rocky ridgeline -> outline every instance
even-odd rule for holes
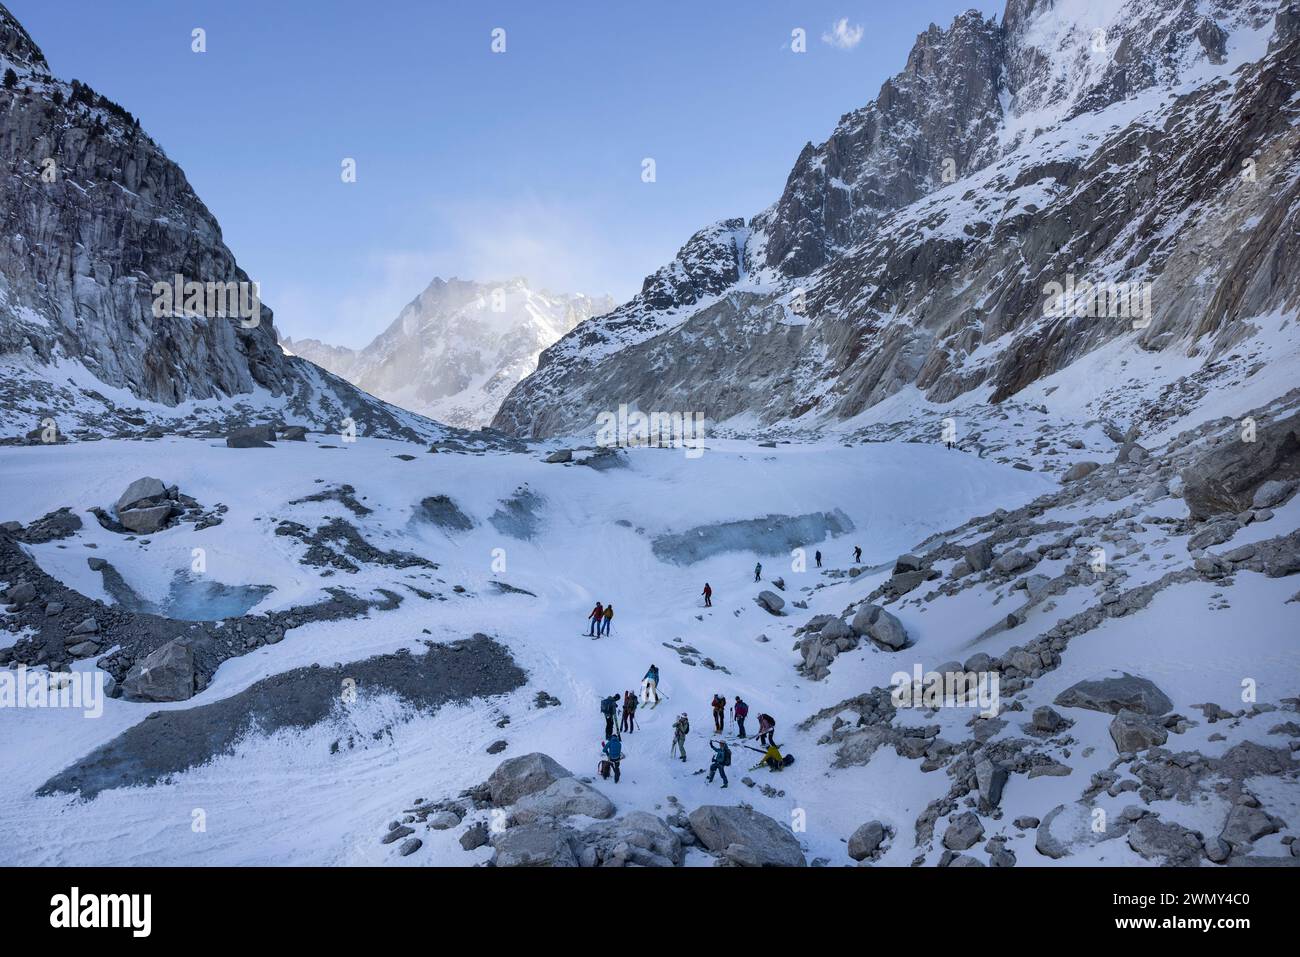
[[[1252,572],[1275,578],[1300,575],[1300,531],[1281,526],[1275,535],[1234,548],[1231,538],[1243,527],[1269,523],[1300,487],[1300,394],[1299,390],[1252,414],[1257,430],[1253,441],[1242,441],[1239,420],[1218,419],[1181,434],[1153,453],[1140,446],[1133,431],[1117,437],[1119,451],[1111,463],[1086,462],[1064,474],[1061,489],[1014,511],[1001,509],[931,539],[922,554],[901,556],[884,582],[840,616],[817,615],[795,631],[800,672],[814,681],[826,676],[837,655],[853,650],[864,637],[880,652],[907,647],[908,635],[885,606],[924,606],[976,587],[998,590],[998,600],[1023,593],[1023,600],[1000,621],[972,638],[972,644],[1027,623],[1039,634],[997,656],[982,652],[927,668],[937,672],[997,672],[1003,704],[999,716],[972,715],[967,740],[946,741],[938,724],[897,726],[890,688],[877,688],[819,711],[800,725],[806,731],[826,726],[818,742],[835,748],[835,768],[866,764],[881,746],[918,761],[925,772],[943,770],[951,781],[947,795],[931,803],[914,823],[920,864],[938,833],[941,866],[983,866],[969,851],[984,838],[986,822],[1001,820],[1000,796],[1015,776],[1071,775],[1066,759],[1080,747],[1086,757],[1107,746],[1116,754],[1107,771],[1095,776],[1076,802],[1045,810],[1042,818],[1017,819],[1019,833],[1037,827],[1037,851],[1051,858],[1065,857],[1084,844],[1125,837],[1133,850],[1157,863],[1227,862],[1251,857],[1252,841],[1287,827],[1245,783],[1252,777],[1272,776],[1294,781],[1300,774],[1300,723],[1279,721],[1265,732],[1280,735],[1275,748],[1243,740],[1217,759],[1173,747],[1172,740],[1200,723],[1175,711],[1169,697],[1147,678],[1126,674],[1077,683],[1034,711],[1014,734],[1001,734],[1031,696],[1035,681],[1060,665],[1073,640],[1110,619],[1141,613],[1162,590],[1198,580],[1230,588],[1237,573]],[[1190,801],[1209,787],[1233,808],[1220,833],[1208,835],[1166,819],[1146,805],[1158,800]],[[1296,712],[1300,698],[1292,697],[1231,713],[1212,703],[1197,705],[1209,722],[1228,721],[1234,728],[1281,710]],[[1102,792],[1114,797],[1131,791],[1140,801],[1098,833],[1088,826],[1089,799]],[[1080,742],[1070,732],[1076,722],[1056,709],[1088,709],[1110,714],[1109,742]],[[1089,589],[1095,598],[1084,610],[1047,625],[1057,597]],[[984,843],[990,865],[1009,866],[1016,862],[1003,834]],[[1143,510],[1173,497],[1186,503],[1187,516],[1146,515]],[[1034,572],[1041,563],[1059,569],[1050,576]],[[893,643],[871,631],[882,622]],[[1054,517],[1068,507],[1069,522]],[[1294,856],[1300,845],[1287,839]]]
[[[418,824],[428,831],[448,830],[473,819],[458,839],[467,852],[490,845],[493,853],[487,864],[496,867],[554,867],[683,866],[688,847],[712,854],[718,866],[807,866],[803,850],[789,828],[747,806],[704,805],[688,813],[674,796],[665,799],[672,811],[663,817],[641,810],[619,815],[616,805],[587,778],[578,778],[545,754],[533,753],[504,760],[482,785],[463,792],[458,799],[433,802],[417,799],[400,820],[391,821],[381,843],[396,844],[396,853],[406,857],[420,850],[424,840],[416,836]],[[865,857],[876,852],[885,836],[883,830],[873,845],[871,832],[860,834],[854,847]]]

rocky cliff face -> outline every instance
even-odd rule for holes
[[[691,410],[722,420],[817,427],[857,415],[907,388],[929,402],[1004,398],[1122,337],[1136,350],[1211,361],[1257,331],[1259,317],[1295,310],[1294,250],[1297,59],[1294,1],[1107,0],[1092,5],[1010,0],[1000,24],[971,13],[921,34],[903,69],[869,106],[845,117],[825,144],[804,148],[777,203],[753,218],[713,227],[735,241],[737,270],[718,272],[716,255],[697,260],[689,243],[670,270],[683,276],[704,268],[718,278],[699,296],[639,297],[558,342],[503,404],[495,424],[518,436],[589,431],[598,413],[624,403],[647,410]],[[1101,315],[1061,298],[1052,289],[1073,283],[1103,286]],[[1149,314],[1134,318],[1106,299],[1130,284]]]
[[[195,315],[156,315],[154,282],[251,283],[223,241],[218,223],[191,188],[183,172],[143,130],[129,112],[83,85],[54,79],[39,49],[9,11],[0,5],[0,69],[12,69],[18,78],[13,87],[0,89],[0,291],[0,402],[18,415],[6,416],[11,430],[26,431],[49,415],[67,432],[135,403],[161,419],[182,403],[243,397],[261,409],[333,429],[349,413],[363,430],[408,435],[436,434],[438,428],[384,407],[346,383],[285,355],[278,346],[270,309],[259,305],[243,317],[197,310]],[[252,286],[247,287],[246,303],[253,304]]]
[[[456,427],[479,428],[489,423],[509,390],[535,369],[539,353],[581,322],[615,307],[610,298],[532,290],[523,278],[493,283],[436,279],[400,312],[390,327],[361,350],[346,349],[311,340],[282,339],[284,348],[346,379],[374,396]]]

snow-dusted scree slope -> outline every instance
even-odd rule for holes
[[[436,279],[402,310],[392,324],[363,349],[353,350],[310,339],[281,339],[284,348],[344,378],[381,399],[453,426],[478,429],[489,424],[509,390],[535,370],[539,353],[584,320],[612,309],[615,304],[609,297],[591,297],[581,294],[557,294],[531,288],[523,278],[494,283]]]
[[[272,327],[190,317],[157,327],[138,288],[179,269],[242,275],[180,173],[119,109],[50,79],[31,40],[0,7],[0,54],[20,78],[0,95],[11,196],[2,266],[5,402],[32,421],[54,417],[59,432],[0,444],[0,625],[0,864],[892,865],[960,866],[1285,864],[1300,861],[1300,400],[1292,278],[1296,7],[1012,2],[998,25],[972,14],[923,35],[904,72],[820,148],[806,149],[781,201],[755,219],[706,228],[625,307],[583,323],[549,350],[497,419],[521,435],[566,435],[541,447],[489,431],[459,432],[389,406],[277,347]],[[1064,270],[1153,276],[1155,313],[1142,330],[1090,316],[1045,322],[1037,289]],[[624,403],[731,420],[691,448],[591,448],[593,414]],[[653,663],[663,700],[635,710],[617,781],[596,774],[605,730],[600,700],[636,690]],[[29,156],[60,129],[67,180],[41,186]],[[749,703],[748,739],[725,712],[715,735],[709,705],[715,694]],[[751,750],[763,713],[788,764],[767,768]],[[729,785],[708,776],[711,737],[730,743]],[[614,607],[609,635],[591,639],[586,619],[597,600]],[[690,716],[683,757],[670,757],[674,719]],[[932,675],[974,684],[936,699]],[[347,442],[334,418],[355,413],[359,437]],[[248,420],[316,427],[224,430]],[[954,156],[961,179],[943,182],[942,155]],[[1108,30],[1100,61],[1085,41]]]

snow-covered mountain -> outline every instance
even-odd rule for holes
[[[15,83],[0,89],[0,139],[4,162],[0,193],[0,406],[5,409],[0,434],[11,437],[39,431],[51,419],[63,434],[116,434],[149,423],[186,428],[221,428],[233,423],[273,419],[337,432],[346,418],[363,434],[434,438],[444,434],[437,424],[387,405],[309,363],[285,355],[277,344],[272,313],[224,243],[218,223],[191,188],[184,174],[127,110],[82,84],[54,78],[40,49],[7,9],[0,5],[0,72],[12,69]],[[216,308],[183,309],[184,295],[161,306],[155,282],[175,286],[178,277],[225,295]]]
[[[20,431],[43,413],[79,424],[56,441],[0,441],[0,865],[990,866],[1294,866],[1300,859],[1300,333],[1295,287],[1300,5],[1013,0],[999,24],[971,14],[922,35],[905,71],[821,146],[806,149],[780,201],[759,216],[704,228],[623,307],[583,322],[549,348],[497,417],[522,435],[586,431],[598,409],[703,410],[737,434],[706,434],[688,449],[463,434],[391,406],[278,346],[271,324],[183,317],[156,324],[139,289],[172,272],[243,276],[181,173],[119,108],[48,78],[31,40],[0,7],[0,53],[19,79],[0,93],[2,402]],[[1044,311],[1075,299],[1042,288],[1078,267],[1077,279],[1151,277],[1150,324]],[[277,442],[215,443],[205,423],[335,414],[369,409],[356,441],[296,429]],[[432,300],[465,294],[464,318],[415,302],[385,336],[417,357],[423,320],[482,337],[475,290],[433,285]],[[641,692],[615,779],[599,777],[604,700]],[[782,763],[751,750],[762,714],[772,716]],[[64,179],[44,184],[30,158],[55,145]],[[748,702],[748,728],[712,711],[714,695]],[[596,600],[616,608],[607,637],[588,637]],[[727,741],[733,762],[709,777],[714,740]],[[679,757],[669,757],[677,715],[690,717]],[[395,387],[406,367],[375,362]],[[662,703],[641,682],[654,664]]]
[[[385,401],[454,426],[477,429],[489,424],[507,393],[536,368],[538,355],[579,323],[615,307],[612,298],[536,291],[521,277],[496,283],[435,278],[422,293],[406,305],[388,328],[363,349],[355,350],[326,344],[314,339],[281,338],[282,347],[344,378]]]
[[[1300,29],[1292,0],[1010,0],[999,22],[972,12],[920,34],[902,72],[884,84],[874,102],[844,117],[827,141],[803,149],[777,202],[752,218],[727,220],[698,232],[629,302],[567,335],[542,355],[537,372],[507,396],[494,424],[520,436],[590,432],[598,414],[624,403],[646,410],[691,411],[742,427],[790,425],[805,431],[855,417],[899,392],[934,402],[1002,400],[1114,339],[1173,358],[1191,353],[1210,365],[1297,300],[1295,229],[1300,207],[1295,164]],[[1049,315],[1055,287],[1085,282],[1108,289],[1128,284],[1149,293],[1150,313],[1136,329],[1129,315]]]

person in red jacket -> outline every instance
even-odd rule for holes
[[[712,590],[709,584],[706,582],[702,593],[704,598],[705,607],[711,607],[711,600]]]
[[[591,626],[589,630],[588,637],[597,637],[603,621],[604,613],[603,605],[598,601],[590,615]]]

